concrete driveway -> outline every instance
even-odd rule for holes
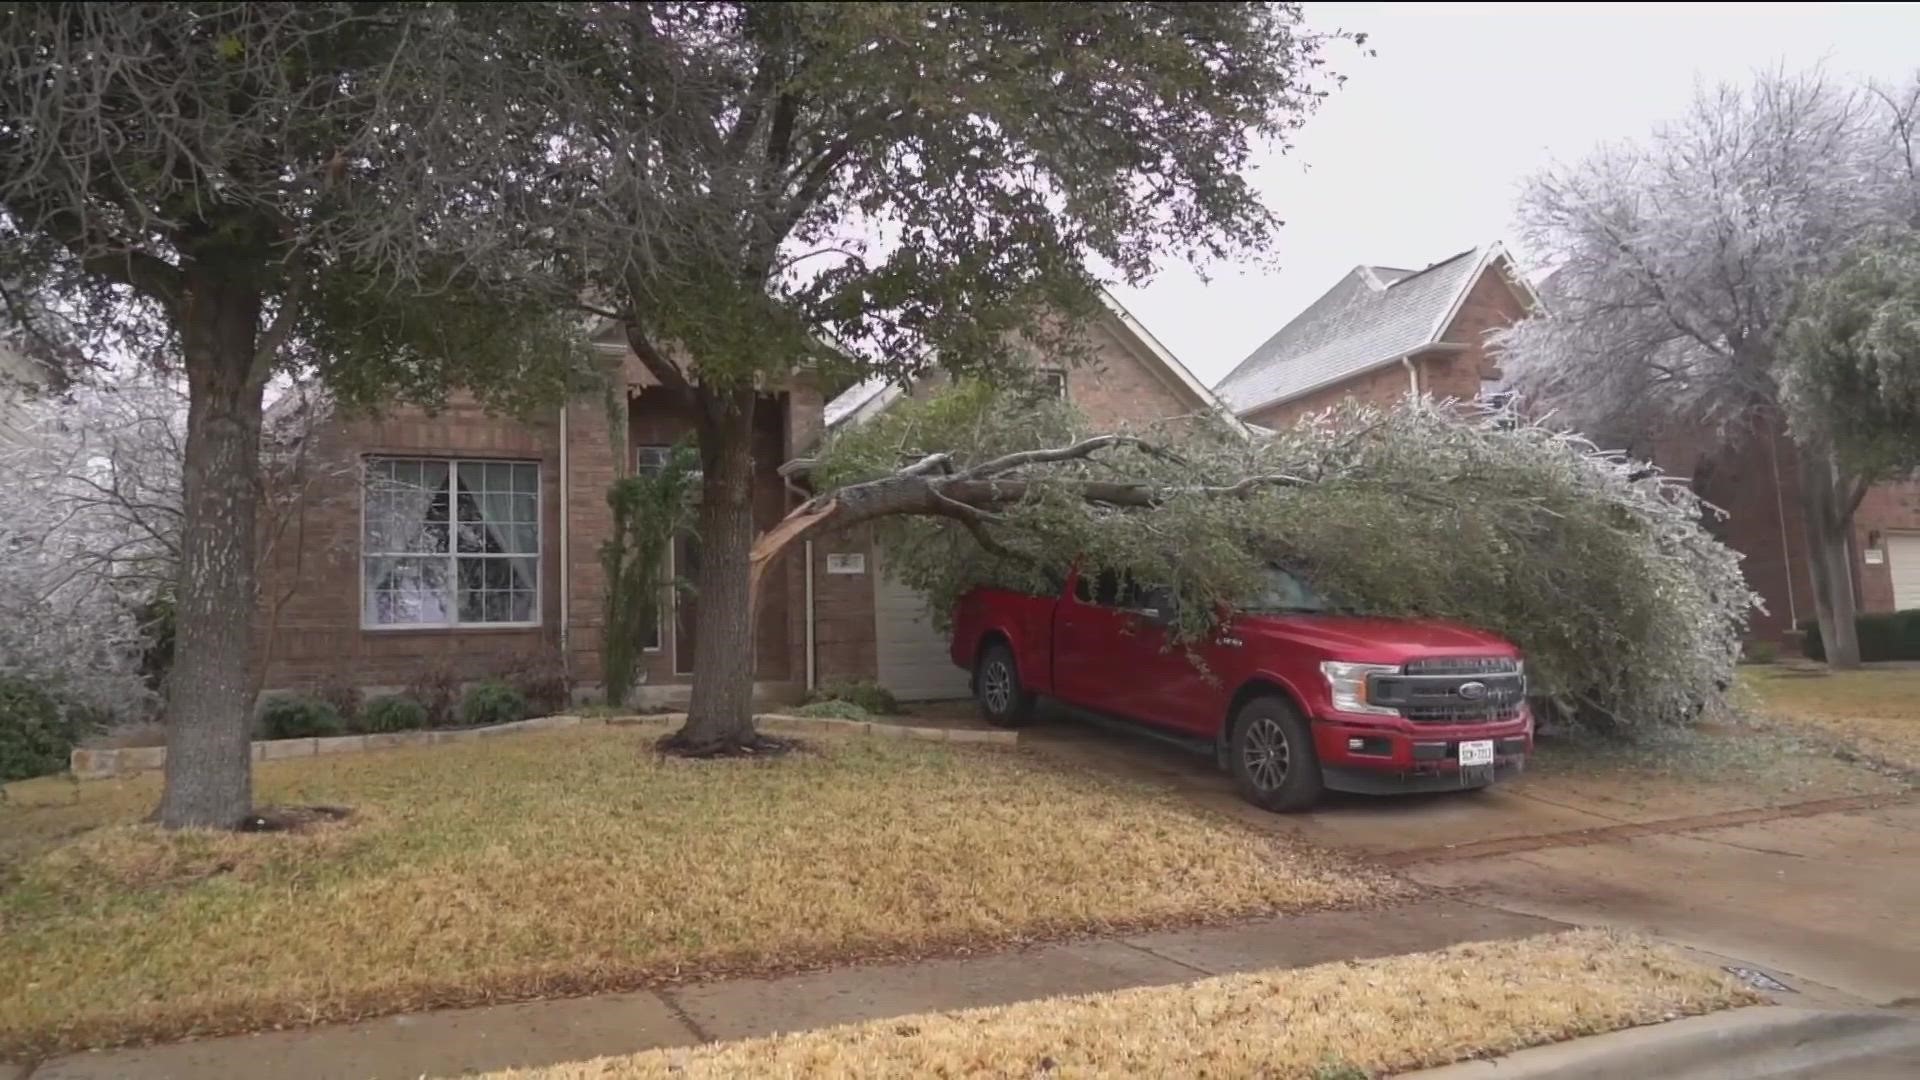
[[[1067,765],[1119,772],[1172,786],[1202,805],[1260,827],[1386,865],[1453,896],[1512,912],[1585,925],[1606,925],[1648,933],[1711,955],[1721,961],[1771,972],[1812,1003],[1920,1006],[1920,799],[1897,780],[1831,759],[1796,762],[1793,785],[1771,785],[1736,776],[1707,781],[1646,777],[1627,770],[1556,767],[1488,791],[1386,799],[1334,795],[1312,813],[1273,815],[1244,804],[1209,760],[1140,734],[1063,719],[1022,735],[1022,745]]]

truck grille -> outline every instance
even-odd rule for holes
[[[1419,723],[1470,723],[1497,722],[1517,719],[1520,715],[1520,705],[1514,704],[1489,707],[1484,705],[1434,706],[1411,706],[1403,709],[1403,714],[1409,719]]]
[[[1417,723],[1446,724],[1500,722],[1519,718],[1524,707],[1525,685],[1517,660],[1502,657],[1431,657],[1408,662],[1400,673],[1373,675],[1369,679],[1368,701],[1397,709],[1403,716]]]

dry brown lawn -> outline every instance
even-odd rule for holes
[[[936,1076],[1258,1076],[1272,1079],[1378,1075],[1419,1068],[1755,1002],[1757,995],[1658,946],[1600,931],[1577,931],[1548,937],[1465,945],[1438,952],[1212,978],[1197,983],[1046,1000],[953,1013],[911,1016],[781,1036],[491,1074],[489,1080],[624,1080],[796,1076],[860,1078]]]
[[[1904,770],[1920,770],[1920,669],[1872,669],[1830,673],[1816,666],[1782,665],[1744,668],[1742,683],[1765,715],[1856,747],[1860,751]]]
[[[943,952],[1045,937],[1389,900],[1406,886],[1191,809],[1177,797],[1119,779],[1055,771],[1016,752],[860,737],[817,737],[810,751],[772,762],[691,762],[655,756],[648,733],[590,729],[261,764],[255,778],[262,804],[347,804],[356,816],[303,834],[164,833],[139,821],[157,800],[158,776],[81,783],[51,779],[12,785],[0,805],[0,1057],[175,1037],[334,1021],[433,1007],[631,988],[661,981],[785,969],[858,958]]]

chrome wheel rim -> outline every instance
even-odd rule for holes
[[[1272,791],[1284,783],[1290,764],[1290,748],[1284,731],[1278,722],[1271,718],[1259,717],[1249,723],[1244,743],[1243,757],[1247,773],[1255,786],[1262,791]]]
[[[1013,678],[1011,670],[1004,660],[993,660],[984,667],[982,682],[982,693],[989,711],[996,714],[1004,713],[1010,704],[1013,694]]]

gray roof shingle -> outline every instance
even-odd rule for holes
[[[1489,250],[1477,246],[1419,271],[1360,265],[1240,362],[1214,389],[1236,413],[1297,396],[1370,369],[1438,339],[1445,329],[1439,324],[1471,285]]]

